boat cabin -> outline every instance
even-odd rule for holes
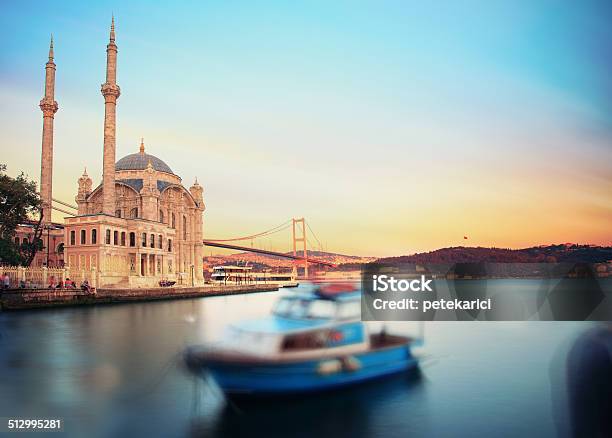
[[[356,292],[332,297],[326,297],[312,293],[295,293],[281,297],[277,302],[270,317],[252,321],[245,321],[229,326],[224,337],[224,346],[240,351],[258,355],[276,355],[284,357],[325,352],[337,354],[338,350],[355,351],[368,349],[369,339],[365,325],[360,321],[361,311],[360,293]]]

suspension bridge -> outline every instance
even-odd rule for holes
[[[308,256],[308,248],[314,249],[318,251],[323,251],[323,245],[313,230],[304,218],[293,218],[286,221],[281,224],[267,230],[249,235],[230,238],[209,238],[202,240],[205,246],[238,251],[243,252],[248,252],[294,260],[294,271],[299,267],[303,267],[304,271],[304,277],[308,278],[309,265],[315,265],[331,267],[336,267],[334,263]],[[263,239],[279,233],[286,231],[291,228],[291,237],[292,251],[285,252],[275,251],[271,249],[259,248],[253,246],[253,242],[258,239]],[[52,205],[52,209],[74,217],[77,213],[78,207],[52,197],[53,202],[62,206]],[[241,245],[240,242],[250,242],[252,246]]]
[[[249,252],[291,259],[295,261],[295,267],[301,264],[304,268],[304,277],[308,278],[308,265],[319,265],[331,267],[337,266],[333,263],[308,256],[308,245],[312,248],[322,251],[323,247],[320,241],[310,226],[304,218],[293,218],[275,227],[265,231],[251,235],[233,238],[221,239],[207,239],[203,241],[205,246]],[[292,245],[293,251],[289,253],[280,252],[258,248],[238,245],[232,242],[249,241],[259,238],[267,237],[286,230],[291,227]],[[309,236],[312,236],[317,245],[312,242]]]

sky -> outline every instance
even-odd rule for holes
[[[54,37],[57,68],[53,197],[72,202],[85,165],[96,186],[101,181],[104,107],[100,86],[104,79],[110,16],[115,14],[118,54],[117,158],[137,151],[142,136],[148,152],[164,160],[188,187],[196,177],[205,190],[204,236],[211,239],[250,235],[297,217],[305,217],[327,251],[378,256],[405,254],[461,245],[517,248],[563,242],[612,245],[612,4],[604,1],[564,2],[549,1],[375,2],[79,2],[23,2],[2,0],[0,31],[3,43],[0,53],[0,162],[7,164],[9,174],[25,173],[39,180],[42,114],[37,106],[43,95],[44,73],[50,34]],[[286,231],[253,244],[281,251],[290,250],[290,233]]]

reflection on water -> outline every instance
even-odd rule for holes
[[[393,415],[406,416],[401,407],[409,399],[418,400],[423,389],[421,372],[413,370],[405,375],[399,375],[339,391],[314,394],[307,397],[301,396],[290,396],[279,399],[259,400],[244,400],[226,405],[212,422],[196,417],[192,424],[191,436],[236,436],[245,431],[265,430],[267,436],[287,436],[289,432],[298,436],[339,436],[362,437],[375,436],[381,432],[371,426],[379,422],[375,418]],[[401,433],[426,432],[426,423],[416,421],[409,424]],[[414,409],[411,415],[418,416],[419,409]]]
[[[185,346],[217,338],[228,321],[267,315],[277,293],[50,310],[0,314],[0,416],[63,418],[69,436],[200,436],[245,434],[264,429],[270,435],[300,434],[304,436],[373,435],[454,436],[459,432],[469,435],[554,435],[554,426],[551,413],[549,366],[554,353],[565,342],[587,327],[587,323],[470,323],[466,322],[430,323],[426,326],[427,353],[435,359],[426,363],[420,375],[402,375],[331,393],[255,403],[227,404],[215,386],[194,378],[183,369],[178,356]],[[389,330],[402,330],[399,324],[387,323]]]

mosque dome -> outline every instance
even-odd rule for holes
[[[115,171],[132,170],[145,170],[150,162],[154,169],[158,171],[174,174],[170,167],[162,160],[155,156],[145,153],[144,148],[144,144],[142,141],[139,153],[130,154],[122,158],[115,163]]]

